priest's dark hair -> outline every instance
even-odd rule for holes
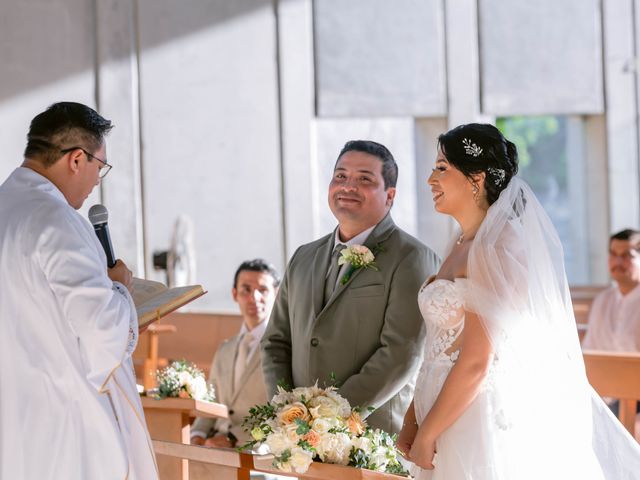
[[[370,140],[351,140],[346,143],[340,152],[337,162],[341,156],[350,151],[355,151],[370,154],[380,159],[382,163],[382,174],[385,190],[391,187],[396,187],[398,174],[398,167],[392,154],[384,145]]]
[[[27,137],[27,143],[23,157],[40,161],[45,168],[50,166],[60,158],[61,150],[78,146],[94,153],[103,144],[105,135],[113,128],[112,122],[103,117],[90,107],[76,102],[59,102],[52,105],[32,119]]]
[[[256,259],[250,260],[242,262],[236,271],[234,277],[233,288],[237,288],[237,284],[239,275],[242,271],[252,271],[266,273],[270,275],[273,279],[274,288],[280,285],[280,277],[277,271],[273,265],[260,258]]]

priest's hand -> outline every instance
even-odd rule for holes
[[[131,290],[132,280],[132,272],[128,268],[122,261],[118,259],[113,267],[108,269],[108,276],[112,281],[116,281],[124,285],[127,289]]]
[[[197,445],[201,446],[205,444],[205,438],[200,436],[193,436],[191,439],[191,444],[193,445]]]

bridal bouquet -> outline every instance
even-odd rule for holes
[[[358,408],[352,408],[346,399],[339,395],[333,386],[323,389],[316,386],[297,388],[290,391],[278,386],[278,392],[268,404],[251,408],[249,416],[245,417],[243,425],[250,433],[253,440],[241,448],[250,448],[266,445],[274,457],[274,466],[283,472],[305,473],[314,460],[396,474],[407,475],[397,458],[398,452],[395,446],[395,438],[382,430],[369,428],[361,417]]]
[[[196,400],[215,401],[215,394],[213,386],[206,383],[204,373],[192,363],[185,360],[171,362],[173,363],[157,373],[158,387],[158,396],[161,398],[173,397],[186,398],[191,398]]]

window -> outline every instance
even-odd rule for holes
[[[592,281],[590,275],[586,186],[585,146],[584,123],[581,117],[569,116],[546,116],[528,117],[520,116],[498,118],[496,124],[506,137],[516,144],[519,154],[519,174],[532,188],[557,230],[564,249],[567,276],[571,284],[587,284]]]

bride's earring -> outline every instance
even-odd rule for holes
[[[472,191],[474,198],[474,200],[478,200],[479,189],[477,185],[475,184],[473,184],[472,187]]]

